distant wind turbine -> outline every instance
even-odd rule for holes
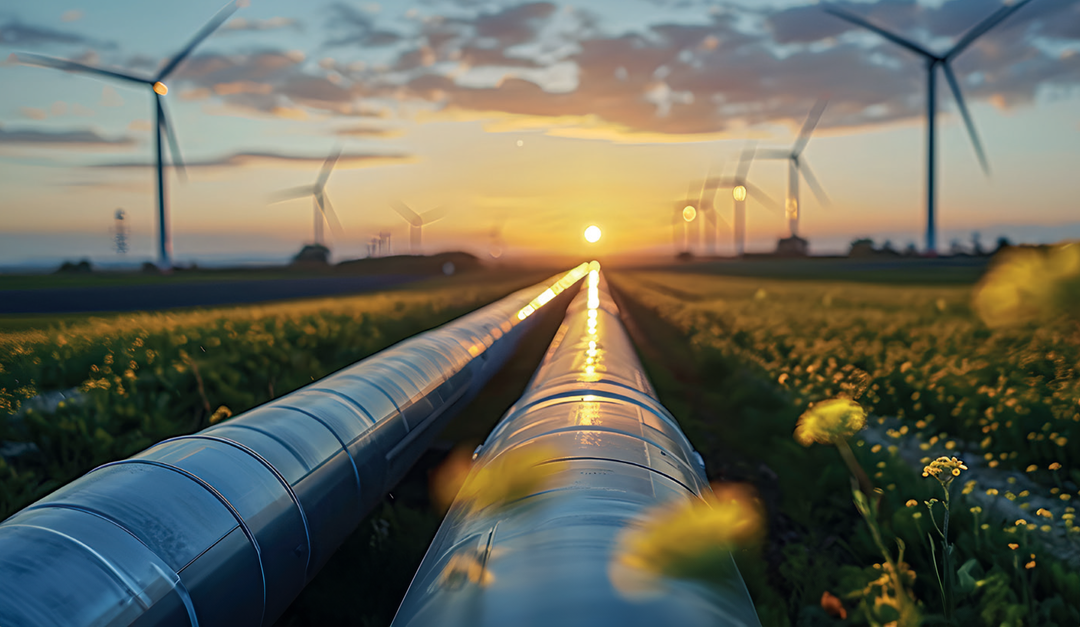
[[[449,209],[444,205],[428,211],[422,214],[418,214],[401,201],[392,201],[391,206],[404,220],[410,224],[410,254],[417,255],[422,254],[422,230],[423,226],[431,224],[444,217]]]
[[[228,4],[200,29],[187,46],[166,62],[162,69],[152,79],[121,71],[98,68],[71,61],[30,53],[19,54],[16,58],[28,64],[54,68],[66,71],[83,72],[148,86],[155,95],[155,139],[159,240],[159,266],[164,270],[171,269],[172,242],[169,226],[164,171],[163,136],[167,136],[172,154],[174,166],[178,168],[182,178],[185,174],[177,140],[165,108],[163,97],[169,92],[163,81],[178,68],[200,43],[208,37],[239,7],[244,0],[238,0]]]
[[[275,194],[273,202],[278,202],[311,196],[313,201],[314,225],[314,244],[325,247],[324,234],[324,223],[329,223],[337,236],[341,236],[343,231],[332,204],[325,190],[328,179],[340,155],[340,149],[337,149],[326,158],[314,185],[295,187]]]
[[[751,195],[760,203],[768,208],[774,208],[778,206],[776,202],[759,188],[748,182],[748,174],[756,152],[753,146],[745,148],[740,158],[734,177],[722,178],[717,182],[717,188],[731,188],[733,198],[734,244],[736,256],[740,257],[744,256],[745,248],[746,202]]]
[[[715,206],[715,198],[721,180],[712,175],[712,167],[703,181],[697,207],[702,218],[703,244],[708,255],[715,257],[716,253],[718,234],[718,216]]]
[[[791,150],[771,150],[760,153],[763,159],[785,159],[789,162],[788,179],[788,191],[785,207],[785,212],[791,237],[797,237],[801,207],[799,197],[799,187],[800,173],[810,186],[815,195],[822,204],[828,204],[828,198],[806,161],[801,156],[827,104],[827,100],[819,100],[809,114]]]
[[[694,192],[695,184],[690,181],[685,197],[675,200],[672,206],[673,210],[672,219],[673,239],[676,255],[692,252],[692,242],[695,238],[696,233],[693,224],[698,217],[701,195]]]
[[[1032,0],[1021,0],[1015,4],[1003,6],[972,28],[946,53],[938,55],[911,41],[878,26],[861,17],[834,6],[825,7],[825,11],[835,16],[879,34],[886,39],[925,58],[927,73],[927,216],[926,241],[927,253],[936,253],[936,205],[935,168],[936,96],[937,68],[942,70],[954,96],[980,163],[985,173],[989,176],[990,168],[970,114],[962,95],[959,83],[949,63],[980,37]]]

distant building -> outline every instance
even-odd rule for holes
[[[778,240],[777,248],[775,254],[776,256],[785,257],[803,257],[808,256],[808,241],[800,237],[795,235]]]

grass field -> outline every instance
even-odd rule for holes
[[[1080,619],[1080,561],[1072,505],[1080,479],[1076,439],[1080,434],[1080,331],[1073,322],[990,329],[971,311],[972,284],[918,285],[917,276],[883,284],[667,272],[626,272],[610,276],[662,401],[673,411],[706,459],[713,479],[751,482],[759,489],[770,511],[768,540],[760,552],[739,559],[765,625],[840,625],[835,596],[849,625],[917,624],[898,612],[906,597],[927,625],[1075,625]],[[880,496],[878,507],[864,520],[854,503],[849,470],[833,445],[800,446],[793,437],[798,418],[813,404],[835,397],[854,398],[869,414],[868,426],[850,438],[855,458]],[[959,457],[967,466],[952,485],[947,557],[934,524],[942,525],[944,492],[939,481],[922,475],[924,467],[940,455]],[[875,541],[869,519],[880,532],[881,542]]]
[[[435,279],[386,292],[352,297],[307,300],[242,307],[90,317],[81,320],[40,318],[37,324],[0,333],[0,441],[16,453],[0,459],[0,519],[100,463],[129,456],[160,439],[205,428],[222,406],[236,414],[313,381],[416,333],[438,325],[546,277],[541,274],[488,273],[479,281],[476,275]],[[30,398],[62,391],[77,391],[78,402],[52,403],[47,409],[20,406]]]

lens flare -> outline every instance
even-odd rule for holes
[[[734,200],[742,202],[746,199],[747,193],[746,187],[742,185],[738,185],[733,188],[732,192]]]
[[[696,217],[697,213],[696,209],[692,206],[688,205],[683,209],[682,213],[683,219],[687,222],[692,222]]]
[[[168,92],[168,87],[162,82],[158,81],[153,84],[152,88],[154,92],[160,95],[166,95]]]

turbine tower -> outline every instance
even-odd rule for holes
[[[698,209],[702,219],[703,244],[707,254],[712,257],[716,255],[718,235],[718,217],[715,205],[715,198],[721,180],[713,176],[711,170],[703,181],[698,202]]]
[[[834,6],[825,7],[825,11],[835,16],[874,32],[888,40],[920,56],[925,60],[927,73],[927,218],[926,239],[927,253],[936,254],[936,162],[936,86],[937,70],[941,68],[955,98],[978,159],[985,173],[989,176],[989,165],[970,114],[963,98],[959,83],[950,65],[953,60],[980,37],[1032,0],[1021,0],[1015,4],[1003,6],[972,28],[949,50],[943,54],[935,54],[922,46],[876,25],[861,17]]]
[[[672,219],[673,239],[676,255],[684,253],[692,253],[691,244],[694,238],[693,222],[698,218],[698,207],[701,199],[700,194],[695,197],[693,181],[689,185],[686,196],[674,201]]]
[[[742,154],[734,177],[722,178],[717,182],[717,188],[731,188],[733,200],[734,244],[736,257],[743,257],[745,250],[746,203],[751,194],[760,203],[768,208],[777,208],[777,203],[759,188],[748,182],[748,173],[755,155],[755,148],[751,146],[744,149]]]
[[[159,243],[159,267],[167,271],[171,269],[172,242],[169,224],[164,172],[164,155],[163,136],[167,136],[172,154],[173,164],[184,177],[183,165],[176,137],[166,111],[163,98],[169,90],[163,81],[171,75],[199,44],[214,32],[238,7],[240,0],[228,4],[203,26],[182,50],[167,61],[161,70],[152,79],[122,71],[99,68],[72,61],[29,53],[17,55],[18,59],[29,64],[55,68],[66,71],[82,72],[146,86],[153,90],[155,106],[155,142]]]
[[[115,210],[114,218],[115,228],[114,245],[115,249],[118,254],[126,254],[128,251],[128,230],[125,223],[126,213],[121,207]]]
[[[325,188],[329,177],[340,155],[340,149],[336,149],[325,160],[314,185],[295,187],[275,194],[273,202],[278,202],[311,196],[313,201],[314,241],[316,245],[326,247],[324,235],[324,224],[329,223],[337,236],[344,234]]]
[[[822,205],[828,203],[828,198],[806,161],[801,156],[827,104],[827,100],[819,100],[809,114],[793,146],[790,151],[778,150],[763,151],[761,156],[766,159],[783,159],[788,161],[788,190],[785,206],[785,214],[787,219],[790,237],[797,237],[801,207],[799,197],[799,189],[800,173]]]
[[[449,209],[444,205],[428,211],[423,214],[418,214],[401,201],[392,201],[391,206],[404,220],[410,224],[410,255],[422,255],[422,230],[423,226],[431,224],[444,217]]]

